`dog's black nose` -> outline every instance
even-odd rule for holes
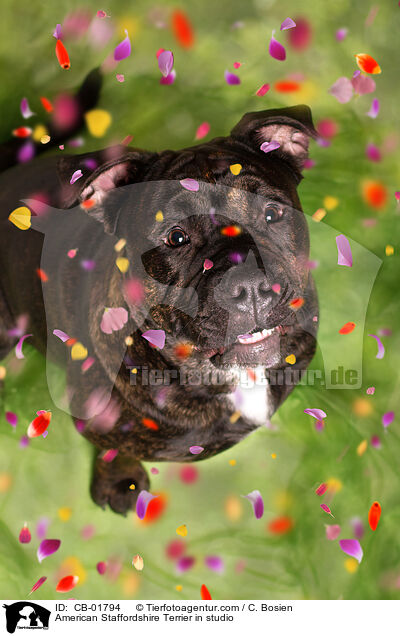
[[[257,271],[250,271],[239,266],[231,273],[230,279],[225,291],[225,301],[230,308],[243,312],[247,312],[254,314],[270,312],[278,300],[277,294],[273,291],[266,278],[265,274],[259,270]]]

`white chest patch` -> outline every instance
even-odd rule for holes
[[[271,405],[269,401],[269,385],[265,375],[265,371],[263,367],[257,367],[249,372],[245,369],[236,367],[235,372],[238,378],[238,382],[236,390],[228,398],[233,402],[235,410],[239,411],[248,419],[258,425],[268,425],[271,412]]]

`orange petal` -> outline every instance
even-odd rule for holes
[[[203,584],[201,587],[201,599],[204,600],[212,600],[211,594],[210,593],[207,587]]]
[[[373,57],[367,54],[355,54],[357,64],[360,69],[366,73],[371,74],[377,74],[381,73],[381,69],[379,65]]]
[[[348,322],[339,330],[339,334],[346,335],[352,332],[356,326],[354,322]]]
[[[375,531],[378,525],[381,514],[381,507],[379,503],[380,502],[375,501],[372,505],[369,511],[368,518],[368,520],[371,530]]]

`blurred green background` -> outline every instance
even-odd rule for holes
[[[326,357],[346,366],[349,359],[362,364],[361,388],[333,390],[318,386],[298,386],[272,420],[272,428],[262,428],[233,449],[213,459],[198,463],[190,474],[179,465],[158,464],[159,475],[152,475],[152,492],[162,493],[164,508],[154,521],[140,524],[133,513],[124,518],[95,507],[88,494],[92,448],[75,430],[68,415],[53,406],[47,390],[44,359],[25,343],[26,361],[17,361],[13,352],[3,364],[6,370],[0,417],[0,598],[25,598],[39,576],[49,577],[31,599],[59,599],[54,587],[63,574],[78,574],[81,580],[72,595],[87,599],[200,599],[200,585],[206,584],[214,599],[392,599],[400,597],[400,553],[399,440],[398,418],[384,432],[381,421],[383,413],[396,410],[399,391],[399,211],[394,192],[400,190],[398,48],[400,10],[397,3],[337,0],[333,3],[262,0],[188,3],[110,0],[102,7],[96,2],[45,3],[3,0],[0,33],[1,87],[0,139],[7,140],[17,125],[46,123],[46,115],[38,99],[43,95],[52,100],[60,91],[77,88],[89,70],[103,62],[128,30],[133,46],[132,55],[107,73],[99,107],[111,113],[114,123],[100,140],[83,131],[84,146],[74,152],[94,150],[133,134],[133,145],[153,150],[193,145],[197,127],[206,120],[212,128],[206,139],[227,133],[246,111],[303,103],[311,105],[315,124],[329,117],[339,128],[328,147],[312,143],[311,156],[315,163],[300,186],[302,205],[309,216],[322,207],[327,213],[319,224],[310,217],[312,258],[320,263],[314,271],[322,303],[320,349],[311,367],[319,368]],[[353,77],[356,53],[369,53],[379,62],[383,73],[374,76],[376,91],[341,104],[327,91],[340,76]],[[53,28],[77,11],[83,12],[75,25],[94,20],[99,9],[112,17],[102,19],[112,31],[108,43],[94,47],[93,26],[64,38],[71,60],[71,70],[62,71],[54,54]],[[354,518],[362,522],[364,556],[360,566],[341,551],[338,543],[327,539],[325,524],[340,524],[342,539],[354,537]],[[54,410],[49,437],[34,439],[26,449],[19,442],[38,409]],[[171,30],[171,15],[176,8],[184,11],[193,26],[196,40],[191,48],[182,48]],[[306,20],[312,37],[301,51],[289,44],[290,32],[279,32],[281,22],[287,17]],[[36,524],[44,517],[49,522],[47,537],[62,539],[59,552],[38,564]],[[174,51],[177,76],[174,85],[162,87],[155,53],[160,47]],[[336,265],[335,236],[342,232],[354,241],[355,264],[351,270]],[[378,210],[362,196],[363,180],[376,180],[388,199]],[[167,547],[175,540],[195,562],[187,572],[179,575]],[[255,520],[249,502],[240,496],[260,489],[266,506],[262,520]],[[288,51],[285,63],[270,58],[268,45],[272,30]],[[368,510],[375,499],[382,505],[382,518],[375,533],[368,528]],[[324,431],[318,432],[304,408],[321,408],[327,412]],[[19,102],[24,96],[38,115],[25,123],[20,116]],[[385,358],[376,360],[377,343],[366,335],[384,331]],[[212,572],[203,560],[212,554],[222,558],[224,573]],[[288,79],[299,83],[296,91],[284,94],[275,89],[275,82]],[[17,538],[25,521],[32,532],[32,542],[24,546]],[[380,148],[380,161],[371,161],[365,156],[368,142]],[[242,84],[230,87],[223,78],[226,69],[238,74]],[[357,324],[353,334],[338,336],[338,328],[351,319]],[[380,113],[375,120],[366,115],[375,96],[380,100]],[[130,563],[137,552],[144,558],[144,569],[138,573]],[[16,430],[5,420],[5,411],[15,411],[19,419]],[[328,495],[320,499],[314,491],[321,482],[329,483]],[[340,27],[349,29],[344,41],[337,41],[334,34]],[[255,91],[267,81],[272,89],[262,98]],[[180,540],[175,528],[187,524],[188,536]],[[99,561],[107,562],[107,572],[102,577],[95,568]],[[323,500],[331,507],[334,520],[319,508]],[[357,254],[370,254],[364,271]],[[371,446],[371,435],[380,437],[381,448]],[[124,83],[116,81],[116,71],[125,75]],[[374,271],[379,266],[382,261],[371,295]],[[376,387],[374,396],[365,394],[368,386]],[[62,372],[53,369],[62,388]],[[233,62],[242,63],[235,72]]]

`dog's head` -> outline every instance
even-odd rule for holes
[[[74,170],[82,169],[84,177],[73,185],[66,186],[67,206],[90,200],[88,213],[104,224],[105,231],[126,240],[125,253],[131,265],[140,262],[146,274],[143,283],[149,315],[146,323],[150,329],[163,329],[174,343],[184,343],[190,347],[192,360],[208,360],[216,366],[223,365],[282,369],[290,364],[304,369],[313,354],[317,315],[316,295],[308,267],[309,247],[308,230],[297,193],[308,151],[309,138],[316,136],[309,108],[304,106],[247,113],[227,137],[222,137],[184,150],[152,153],[121,147],[95,154],[96,168],[86,157],[73,157],[63,161],[61,171],[69,179]],[[126,297],[133,320],[141,309]],[[269,151],[268,142],[278,142],[279,148]]]

